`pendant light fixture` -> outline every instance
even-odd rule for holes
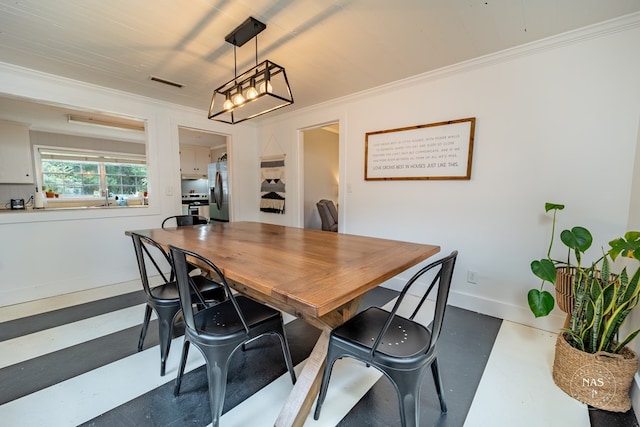
[[[250,17],[225,37],[225,41],[234,45],[234,78],[216,89],[213,94],[208,116],[209,119],[234,124],[262,115],[291,104],[294,102],[284,68],[268,60],[258,63],[257,35],[266,28],[266,24]],[[237,65],[236,48],[243,45],[252,38],[255,38],[256,62],[255,66],[239,75],[237,73]]]

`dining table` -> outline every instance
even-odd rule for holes
[[[214,222],[204,225],[126,231],[150,237],[167,250],[170,245],[194,252],[208,259],[218,266],[233,289],[272,307],[302,319],[322,331],[297,380],[274,425],[280,427],[303,426],[318,392],[327,352],[330,332],[355,314],[366,292],[439,252],[441,247],[435,245],[262,223],[237,221],[233,222]]]

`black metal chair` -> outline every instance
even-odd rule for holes
[[[170,216],[164,219],[161,225],[162,228],[167,228],[175,219],[176,227],[206,224],[210,221],[206,218],[198,215],[173,215],[175,216]]]
[[[441,330],[457,254],[454,250],[449,256],[428,265],[420,270],[407,282],[390,312],[377,307],[371,307],[363,311],[332,331],[330,337],[326,364],[314,416],[318,420],[327,391],[332,368],[336,360],[343,357],[354,358],[378,369],[389,378],[397,392],[400,404],[400,416],[403,427],[419,427],[419,413],[420,391],[424,376],[430,366],[442,412],[447,412],[437,360],[437,343]],[[400,316],[397,312],[410,288],[427,272],[434,277],[411,316],[407,318]],[[433,319],[428,328],[414,320],[427,297],[436,284],[438,285]]]
[[[156,312],[158,319],[159,338],[161,358],[160,375],[165,376],[166,361],[170,348],[173,332],[173,327],[177,316],[181,309],[178,289],[175,279],[175,274],[168,253],[156,242],[150,238],[132,232],[132,238],[137,260],[142,284],[147,297],[147,302],[144,319],[138,345],[138,351],[142,350],[151,317],[152,310]],[[202,276],[193,277],[196,302],[203,306],[209,303],[223,300],[225,296],[223,288],[217,283]],[[150,285],[150,274],[159,276],[163,282],[157,286]],[[171,271],[168,278],[167,271]]]
[[[242,295],[233,295],[223,274],[211,261],[195,253],[170,246],[171,257],[174,263],[186,327],[183,351],[179,370],[177,376],[174,391],[176,397],[179,393],[182,379],[188,355],[189,345],[192,344],[201,351],[205,359],[209,386],[209,396],[213,427],[217,427],[222,413],[226,387],[228,363],[234,351],[248,342],[265,335],[275,335],[279,338],[284,356],[286,366],[294,384],[296,379],[282,317],[280,312]],[[190,290],[194,285],[187,271],[187,256],[197,260],[200,265],[206,265],[211,274],[216,274],[226,293],[227,299],[223,302],[209,307],[195,313],[192,309],[193,294]]]
[[[161,224],[161,228],[174,227],[180,227],[187,226],[208,224],[209,220],[203,216],[195,215],[176,215],[165,218]],[[197,267],[190,264],[189,267],[189,273],[197,269]],[[170,225],[175,221],[175,225]]]

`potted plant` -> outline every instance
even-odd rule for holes
[[[542,280],[540,289],[531,289],[528,293],[528,304],[535,317],[547,316],[554,309],[555,301],[553,295],[544,290],[544,283],[548,282],[556,286],[556,296],[559,302],[559,307],[569,315],[574,304],[573,291],[573,280],[575,268],[571,261],[572,250],[575,257],[577,266],[581,265],[582,254],[590,248],[593,239],[589,231],[583,227],[578,226],[562,232],[560,238],[568,249],[567,261],[554,260],[550,257],[554,240],[556,217],[557,211],[564,209],[564,205],[546,202],[545,207],[546,212],[553,211],[553,218],[551,236],[546,258],[535,260],[531,263],[531,271]]]
[[[629,390],[638,366],[637,354],[626,346],[640,333],[640,329],[632,331],[623,338],[619,339],[619,329],[640,299],[640,268],[629,274],[626,265],[619,274],[611,274],[611,264],[620,256],[640,260],[640,232],[632,231],[609,242],[609,249],[603,252],[599,259],[587,266],[582,265],[583,255],[592,243],[592,234],[585,227],[576,227],[561,232],[561,240],[569,249],[569,253],[574,255],[576,261],[573,265],[569,256],[565,262],[550,259],[551,244],[546,258],[532,262],[531,268],[535,275],[543,280],[543,286],[546,281],[554,283],[557,276],[551,271],[561,268],[569,268],[572,274],[572,288],[574,300],[569,321],[558,335],[553,368],[553,381],[565,392],[575,398],[594,407],[611,411],[626,412],[631,406]],[[546,315],[553,307],[553,296],[543,290],[533,289],[528,294],[529,305],[534,314]],[[547,211],[554,210],[553,228],[555,228],[555,213],[565,206],[547,203],[545,207]]]
[[[52,188],[50,187],[43,186],[42,188],[45,193],[46,197],[49,198],[54,198],[54,192]]]

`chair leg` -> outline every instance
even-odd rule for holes
[[[161,366],[160,375],[164,377],[165,373],[166,362],[171,344],[174,320],[178,310],[172,307],[157,307],[159,336],[161,357]]]
[[[424,376],[415,371],[408,371],[388,370],[385,371],[396,385],[400,406],[400,417],[402,427],[419,427],[419,404],[421,383]]]
[[[185,336],[185,338],[179,369],[178,371],[174,388],[174,396],[178,396],[180,391],[181,381],[185,368],[188,355],[189,347],[190,343]]]
[[[443,387],[440,375],[439,370],[437,359],[434,360],[431,365],[431,369],[434,382],[438,396],[440,402],[441,412],[445,413],[447,412],[447,408],[443,392]]]
[[[283,353],[285,359],[285,363],[290,374],[293,384],[297,383],[296,382],[296,376],[290,352],[290,348],[289,348],[284,329],[282,326],[281,334],[276,334],[280,341]]]
[[[247,350],[247,344],[249,344],[254,341],[260,338],[260,336],[256,337],[255,337],[243,343],[241,348],[243,352]]]
[[[314,420],[318,420],[320,415],[321,409],[327,393],[328,387],[333,365],[337,359],[329,356],[328,354],[326,362],[319,393],[314,414]]]
[[[228,361],[233,349],[226,354],[220,352],[220,349],[215,350],[209,349],[202,349],[206,362],[208,381],[209,400],[210,404],[212,419],[212,427],[218,427],[224,404],[225,393],[226,389]]]
[[[143,344],[145,339],[149,324],[152,311],[152,308],[148,305],[146,305],[144,318],[141,333],[139,339],[137,351],[139,352],[142,351]]]

